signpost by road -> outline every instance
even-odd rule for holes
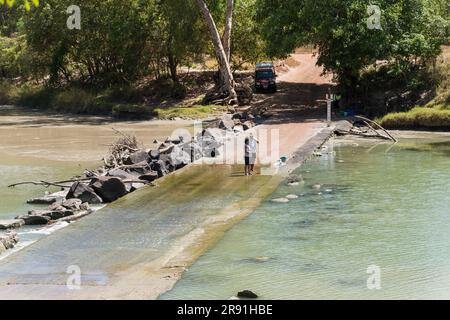
[[[331,125],[331,119],[332,113],[331,115],[332,110],[332,106],[333,96],[331,93],[331,89],[329,89],[328,92],[327,96],[326,94],[327,108],[327,126],[330,127]]]

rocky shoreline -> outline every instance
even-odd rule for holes
[[[179,136],[169,137],[163,142],[155,140],[151,149],[143,148],[134,136],[130,136],[116,130],[120,136],[116,142],[110,146],[110,152],[103,160],[103,165],[95,170],[87,170],[82,174],[65,181],[55,182],[21,182],[9,187],[27,184],[40,185],[47,187],[60,187],[60,191],[28,200],[27,203],[42,206],[46,204],[48,208],[31,210],[26,214],[18,215],[14,219],[0,220],[0,230],[7,231],[0,239],[0,253],[14,247],[19,240],[17,234],[14,230],[26,226],[44,226],[64,221],[69,223],[82,218],[96,211],[92,206],[110,203],[126,195],[146,186],[158,187],[155,181],[203,158],[214,158],[219,156],[219,149],[231,135],[238,135],[255,126],[255,116],[248,112],[236,112],[232,114],[227,114],[208,122],[204,129],[194,137],[187,136]]]

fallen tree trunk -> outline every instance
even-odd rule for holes
[[[387,134],[390,140],[395,141],[393,142],[398,142],[398,140],[389,133],[389,132],[376,122],[367,118],[360,116],[356,116],[354,117],[362,120],[366,122],[368,122],[374,125]],[[370,125],[369,127],[371,127]]]
[[[91,181],[99,177],[93,177],[91,178],[77,179],[64,181],[60,182],[55,182],[37,181],[21,182],[7,186],[10,188],[15,187],[21,185],[36,185],[48,187],[53,186],[65,188],[67,188],[71,186],[64,185],[61,183],[65,183],[86,182]],[[132,184],[137,183],[148,184],[148,181],[138,180],[123,180],[122,182],[126,184]]]

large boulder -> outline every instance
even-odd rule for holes
[[[144,162],[148,162],[150,161],[150,157],[147,151],[143,150],[132,153],[128,156],[124,163],[127,165],[133,165],[138,164]]]
[[[83,203],[86,202],[92,204],[98,204],[103,202],[102,198],[97,195],[95,191],[90,187],[80,182],[75,182],[71,187],[66,197],[68,199],[80,199]]]
[[[163,154],[158,162],[162,161],[163,164],[166,171],[166,174],[170,172],[174,172],[176,169],[176,164],[174,160],[171,155],[172,154]],[[155,171],[159,172],[158,170]]]
[[[18,228],[24,225],[25,223],[25,221],[21,219],[11,219],[7,220],[0,220],[0,230],[5,230],[9,229]]]
[[[176,168],[174,169],[179,169],[191,163],[191,155],[183,150],[183,149],[177,146],[177,147],[173,149],[172,153],[170,155],[171,161],[172,159],[172,165]]]
[[[113,177],[99,177],[91,181],[90,187],[95,191],[95,193],[99,195],[103,201],[108,203],[112,202],[123,196],[127,194],[126,186],[119,178]]]

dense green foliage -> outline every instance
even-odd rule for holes
[[[202,17],[194,1],[164,0],[132,0],[128,1],[110,0],[84,0],[76,2],[81,10],[81,30],[70,30],[65,26],[69,15],[66,10],[74,1],[66,0],[45,0],[37,7],[26,13],[20,5],[9,8],[5,5],[0,7],[1,28],[0,33],[0,77],[11,78],[19,76],[40,79],[47,77],[48,84],[55,86],[74,82],[89,83],[99,86],[106,86],[119,83],[131,83],[137,79],[148,76],[154,79],[170,76],[174,82],[178,82],[177,69],[180,65],[189,66],[198,61],[203,61],[205,56],[214,54],[208,32]],[[255,0],[237,0],[235,14],[237,23],[234,27],[233,56],[237,64],[256,61],[262,54],[263,41],[249,41],[248,35],[256,31],[254,19]],[[208,1],[212,12],[216,16],[219,28],[223,29],[222,17],[225,9],[225,1]]]
[[[429,108],[417,107],[407,112],[391,113],[379,120],[380,124],[386,128],[391,129],[391,128],[400,129],[416,129],[420,128],[433,129],[441,129],[450,130],[450,109],[435,109]]]
[[[334,73],[345,94],[351,95],[358,86],[362,70],[378,61],[386,61],[392,65],[391,71],[400,75],[416,65],[422,65],[436,58],[440,52],[440,47],[448,37],[448,29],[449,25],[446,1],[442,0],[291,0],[283,1],[259,0],[259,18],[262,24],[263,33],[268,40],[270,52],[274,55],[288,54],[297,47],[306,44],[313,44],[318,50],[319,62],[326,70]],[[368,11],[369,5],[377,5],[380,9],[380,28],[368,28],[368,20],[373,22],[373,11]]]

